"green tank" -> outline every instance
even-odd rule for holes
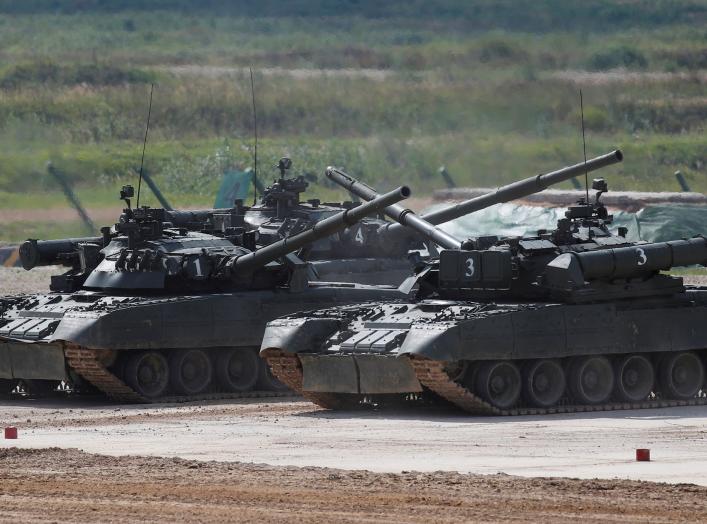
[[[594,180],[595,198],[570,207],[554,229],[523,238],[483,237],[444,243],[438,258],[424,263],[404,287],[415,290],[413,299],[380,302],[294,314],[269,323],[260,350],[276,376],[316,404],[334,409],[430,400],[448,402],[471,414],[505,415],[625,409],[705,404],[705,363],[707,343],[707,288],[685,285],[682,278],[664,272],[678,266],[707,265],[707,240],[703,236],[657,243],[628,242],[625,227],[610,231],[612,218],[600,200],[607,187],[603,179]],[[431,238],[431,223],[418,228],[419,217],[406,225]]]

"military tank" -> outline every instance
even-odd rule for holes
[[[376,289],[354,284],[319,284],[309,262],[318,242],[335,249],[317,251],[321,256],[374,255],[366,266],[364,258],[356,258],[356,269],[342,273],[355,282],[370,271],[381,271],[396,284],[421,260],[419,256],[406,257],[410,248],[424,237],[382,219],[365,217],[365,234],[352,222],[326,236],[317,224],[335,216],[336,205],[300,204],[298,195],[306,186],[303,179],[286,179],[285,173],[292,163],[284,158],[279,164],[281,178],[264,193],[262,204],[248,208],[238,201],[232,209],[180,210],[149,208],[126,209],[114,229],[102,228],[102,236],[46,241],[28,240],[21,248],[22,265],[29,270],[38,265],[66,264],[72,268],[67,273],[53,276],[50,288],[55,294],[0,298],[0,354],[0,381],[0,392],[10,389],[20,379],[27,392],[42,395],[54,389],[59,381],[70,383],[74,392],[90,383],[117,399],[138,401],[150,398],[196,398],[197,393],[186,393],[174,384],[169,390],[142,390],[134,374],[146,366],[154,376],[165,377],[164,356],[185,348],[248,347],[248,351],[229,352],[234,368],[242,368],[245,384],[220,386],[244,391],[280,388],[281,384],[250,353],[258,348],[266,321],[289,312],[375,299],[399,293],[389,288]],[[282,271],[265,265],[252,282],[238,282],[247,294],[236,297],[223,297],[224,281],[219,270],[213,273],[215,255],[229,254],[232,246],[253,251],[299,236],[309,225],[320,234],[303,248],[284,243],[298,252],[285,257]],[[454,205],[429,219],[444,221],[463,215],[467,208],[488,205],[547,187],[577,174],[579,164],[524,180],[494,194]],[[622,160],[618,151],[588,161],[586,169],[593,170]],[[174,272],[175,259],[186,256],[185,248],[194,262],[186,272]],[[128,360],[129,356],[152,348],[160,351],[141,364]],[[395,205],[388,212],[412,221],[411,211]],[[327,170],[332,179],[354,180],[334,168]],[[390,271],[393,258],[404,263],[405,271]],[[353,212],[357,203],[344,204],[338,211]],[[318,261],[342,268],[341,259]],[[355,180],[357,191],[373,191]],[[205,312],[217,318],[211,322],[199,317]],[[168,264],[157,272],[149,270],[157,263]],[[94,357],[98,349],[106,350],[98,363]],[[132,190],[128,187],[122,196],[128,203]],[[279,278],[289,279],[283,292]],[[148,317],[141,323],[136,321],[143,313]],[[195,257],[197,247],[206,257]],[[341,238],[355,240],[349,246]],[[102,370],[90,373],[91,366]],[[165,249],[174,256],[161,254]],[[210,337],[204,341],[204,329]],[[215,373],[224,368],[218,364]]]
[[[410,285],[417,289],[413,299],[352,306],[291,315],[269,323],[260,349],[276,376],[314,402],[331,410],[431,398],[448,402],[469,413],[483,415],[510,415],[661,407],[706,404],[704,367],[707,354],[707,288],[684,285],[682,278],[662,272],[678,266],[707,265],[707,240],[704,236],[658,243],[628,242],[625,227],[614,234],[610,229],[612,218],[600,200],[608,185],[602,178],[594,180],[595,201],[585,199],[570,207],[555,229],[525,238],[498,238],[493,236],[448,242],[437,258],[421,265]],[[435,228],[420,219],[408,222],[408,226],[431,238]]]
[[[4,297],[0,299],[0,380],[8,392],[20,379],[31,392],[45,393],[64,381],[80,391],[91,385],[116,400],[133,402],[206,398],[248,394],[254,390],[279,388],[256,353],[267,320],[298,310],[401,297],[396,287],[309,282],[307,265],[294,253],[310,244],[354,225],[357,221],[409,196],[409,189],[403,186],[374,200],[317,221],[316,225],[261,247],[252,245],[252,236],[244,225],[244,215],[236,208],[225,213],[208,212],[214,230],[206,233],[199,212],[183,212],[145,207],[131,208],[132,186],[125,186],[120,194],[127,206],[116,225],[101,230],[103,236],[52,241],[27,241],[19,249],[24,268],[63,263],[71,269],[51,279],[50,293]],[[198,223],[199,232],[188,225]]]

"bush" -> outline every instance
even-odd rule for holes
[[[522,61],[527,58],[527,53],[516,45],[502,40],[493,40],[484,44],[479,51],[479,60],[484,63],[493,62],[517,62]]]
[[[156,75],[148,71],[131,68],[122,68],[104,64],[59,65],[50,61],[41,61],[17,65],[9,69],[0,80],[0,88],[7,89],[15,89],[25,85],[40,85],[44,84],[63,85],[69,85],[86,84],[96,86],[110,86],[128,84],[139,84],[152,82],[156,79]]]
[[[590,57],[588,64],[589,68],[593,70],[603,70],[623,67],[631,69],[643,69],[647,67],[648,61],[643,53],[634,48],[627,46],[620,46],[604,51],[597,52]]]

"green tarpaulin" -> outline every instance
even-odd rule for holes
[[[512,236],[535,235],[539,229],[551,230],[555,228],[558,219],[564,217],[565,208],[546,208],[538,206],[520,205],[507,203],[494,206],[443,225],[443,229],[456,236],[464,238],[486,235]],[[707,206],[671,204],[647,206],[636,213],[622,212],[614,212],[614,220],[612,230],[624,225],[629,231],[628,236],[630,240],[643,240],[653,242],[692,237],[698,234],[707,235]],[[429,209],[429,211],[439,209],[445,205],[441,204]]]
[[[253,184],[253,169],[248,169],[245,171],[228,171],[224,173],[222,183],[217,195],[214,206],[216,208],[229,208],[233,206],[235,200],[239,199],[246,200]]]

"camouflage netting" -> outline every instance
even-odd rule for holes
[[[442,226],[445,231],[461,238],[466,238],[484,235],[513,236],[534,235],[540,229],[554,230],[558,219],[564,217],[565,207],[544,207],[507,203],[493,206],[469,216],[458,219]],[[628,238],[633,241],[642,240],[653,242],[691,237],[700,234],[707,235],[707,206],[700,206],[673,204],[649,205],[635,213],[613,210],[614,220],[613,230],[623,225],[629,229]],[[424,211],[433,211],[445,206],[440,203]]]

